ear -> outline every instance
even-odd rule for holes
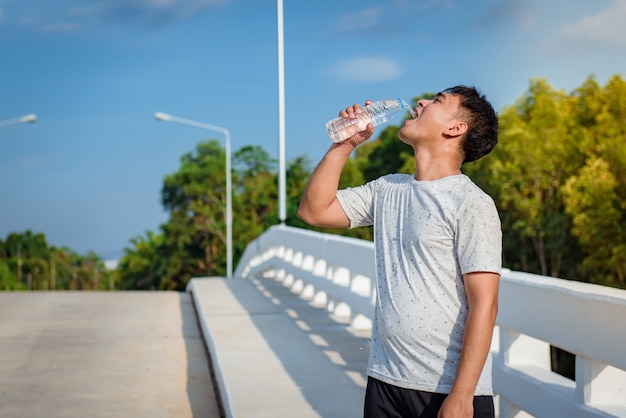
[[[444,134],[449,137],[457,137],[461,136],[467,132],[468,128],[467,123],[461,120],[457,119],[452,119],[446,127],[444,131]]]

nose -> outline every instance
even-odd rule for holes
[[[417,105],[421,108],[425,107],[429,102],[432,102],[432,100],[422,99],[420,100],[418,100]]]

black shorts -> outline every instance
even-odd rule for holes
[[[434,393],[402,388],[382,382],[369,376],[368,378],[365,397],[364,418],[436,418],[442,404],[446,398],[448,394]],[[493,396],[475,396],[473,404],[474,408],[474,418],[495,418]]]

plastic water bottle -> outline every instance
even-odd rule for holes
[[[364,131],[371,121],[376,127],[391,120],[402,108],[408,109],[414,119],[417,116],[412,108],[403,100],[399,99],[387,99],[375,102],[363,108],[361,113],[356,115],[356,119],[349,119],[341,117],[328,121],[326,127],[329,136],[333,142],[337,143],[345,140],[359,132]]]

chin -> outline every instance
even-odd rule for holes
[[[400,141],[406,144],[411,144],[409,140],[407,139],[403,133],[403,128],[401,128],[398,132],[398,137]]]

